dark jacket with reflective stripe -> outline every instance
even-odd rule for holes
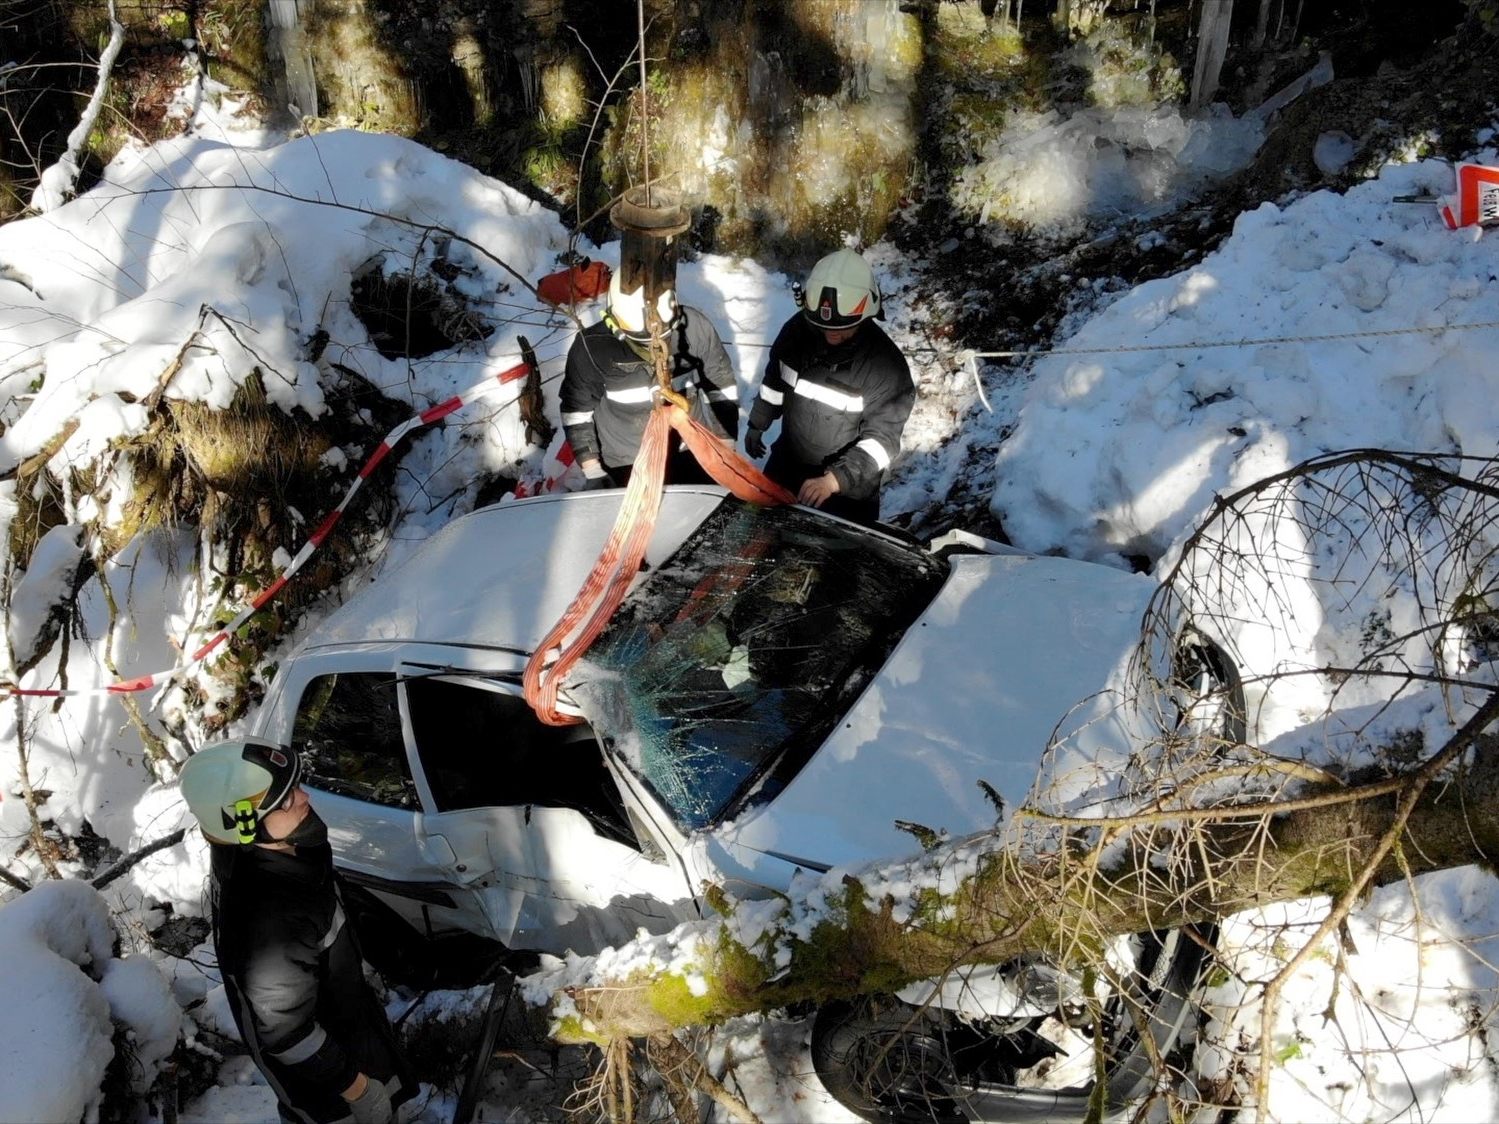
[[[214,938],[222,977],[235,1022],[255,1061],[278,1096],[284,1119],[323,1123],[350,1118],[350,1111],[341,1094],[361,1072],[386,1082],[398,1104],[416,1093],[416,1081],[401,1057],[390,1023],[363,975],[360,956],[339,901],[329,847],[298,848],[296,855],[253,846],[211,845]]]
[[[607,323],[601,321],[578,334],[569,351],[560,394],[562,423],[578,462],[597,456],[608,468],[633,464],[654,402],[652,392],[657,384],[653,367],[629,342],[616,337]],[[737,391],[732,367],[719,336],[704,313],[684,305],[670,329],[672,385],[693,402],[693,415],[715,432],[731,438],[738,435]],[[711,410],[703,410],[704,398]]]
[[[821,332],[798,313],[785,323],[771,348],[768,365],[749,420],[749,429],[763,431],[779,416],[783,424],[773,458],[780,464],[804,465],[807,478],[830,470],[839,482],[840,493],[854,500],[876,497],[884,474],[899,451],[902,431],[914,404],[915,391],[906,359],[877,323],[866,320],[852,340],[830,348]]]

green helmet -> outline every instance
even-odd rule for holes
[[[850,249],[840,249],[820,259],[813,268],[803,294],[804,314],[808,321],[819,328],[837,330],[850,328],[880,313],[881,297],[871,268],[860,254]]]
[[[224,844],[249,844],[263,838],[260,833],[260,814],[276,809],[301,778],[301,759],[290,749],[256,738],[232,739],[202,748],[185,763],[178,778],[183,799],[198,822],[205,837],[212,842]]]

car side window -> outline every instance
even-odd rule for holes
[[[393,673],[340,673],[316,677],[308,684],[298,705],[292,738],[294,749],[302,755],[309,785],[322,790],[383,805],[413,810],[419,808],[419,799],[406,756]]]
[[[420,761],[439,812],[490,806],[531,806],[572,808],[583,813],[601,834],[637,847],[598,745],[587,726],[556,727],[542,724],[521,696],[431,677],[409,679],[406,684],[408,708]]]

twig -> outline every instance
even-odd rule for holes
[[[115,0],[107,0],[110,37],[99,59],[97,80],[89,101],[67,140],[67,147],[54,165],[44,171],[29,203],[34,210],[44,213],[62,205],[75,195],[81,170],[80,157],[98,118],[108,89],[113,65],[124,44],[126,31],[117,17]]]
[[[1256,1076],[1256,1119],[1263,1124],[1268,1120],[1269,1080],[1271,1069],[1271,1033],[1280,995],[1293,974],[1309,959],[1319,944],[1344,922],[1362,896],[1378,868],[1398,841],[1422,793],[1444,768],[1465,752],[1499,717],[1499,693],[1487,699],[1440,751],[1405,779],[1406,787],[1397,804],[1393,821],[1375,845],[1364,864],[1312,935],[1266,986],[1262,1000],[1259,1070]]]
[[[186,828],[178,830],[123,857],[104,872],[92,880],[91,885],[96,889],[101,889],[117,879],[141,861],[151,855],[181,843],[185,836]]]
[[[658,1050],[666,1057],[670,1066],[678,1072],[687,1075],[693,1087],[708,1096],[734,1119],[742,1124],[761,1124],[760,1118],[742,1101],[732,1094],[710,1074],[699,1058],[673,1035],[668,1033],[655,1036],[650,1040],[653,1049]]]

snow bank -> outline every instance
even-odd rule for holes
[[[1499,269],[1499,240],[1446,231],[1432,209],[1392,203],[1396,194],[1436,194],[1450,189],[1451,169],[1436,162],[1394,167],[1343,195],[1320,191],[1283,209],[1269,203],[1240,217],[1231,238],[1197,267],[1142,285],[1092,319],[1060,348],[1103,348],[1108,354],[1058,355],[1040,360],[1013,434],[1001,448],[992,507],[1017,546],[1119,564],[1125,554],[1160,556],[1201,518],[1212,499],[1325,451],[1359,447],[1493,456],[1499,439],[1499,331],[1440,329],[1497,319],[1493,288]],[[1356,339],[1204,347],[1191,345],[1341,333],[1377,333]],[[1412,328],[1430,332],[1381,336],[1379,332]]]
[[[147,1088],[174,1047],[182,1015],[157,967],[144,957],[117,958],[112,954],[115,932],[105,902],[91,886],[79,881],[44,882],[0,908],[0,961],[6,968],[0,979],[0,1121],[81,1120],[95,1117],[99,1109],[101,1080],[114,1055],[112,1037],[116,1023],[123,1026],[138,1063],[131,1076],[138,1091]]]

